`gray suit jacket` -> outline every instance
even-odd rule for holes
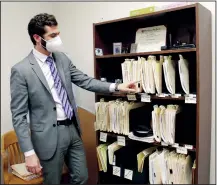
[[[24,152],[34,149],[39,158],[39,159],[46,160],[52,158],[57,146],[57,127],[53,127],[53,124],[56,124],[57,120],[55,105],[52,95],[45,77],[32,52],[28,56],[16,65],[12,67],[10,80],[11,96],[11,104],[12,120],[15,131],[16,132],[21,149]],[[76,127],[80,133],[80,126],[74,96],[72,90],[72,83],[73,83],[80,87],[90,91],[108,93],[109,89],[110,83],[106,83],[87,76],[75,67],[67,56],[62,53],[52,53],[58,70],[74,110],[76,118]],[[30,129],[27,121],[27,117],[28,111],[30,118]]]

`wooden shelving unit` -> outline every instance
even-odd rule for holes
[[[190,144],[194,146],[190,151],[196,160],[196,168],[193,176],[195,184],[204,184],[209,183],[210,160],[211,126],[211,94],[212,90],[211,71],[212,67],[211,56],[211,12],[197,2],[196,4],[156,12],[138,16],[130,17],[93,24],[94,50],[94,64],[95,78],[99,79],[103,77],[109,82],[114,82],[115,79],[122,79],[121,64],[127,58],[147,57],[154,54],[158,60],[160,55],[172,55],[174,60],[178,60],[178,55],[181,54],[189,61],[190,77],[190,91],[197,96],[197,104],[186,104],[184,94],[181,90],[181,84],[176,82],[177,92],[183,95],[177,98],[169,96],[163,97],[159,97],[156,95],[151,95],[151,100],[150,104],[167,104],[172,103],[181,104],[184,110],[182,124],[180,124],[178,132],[180,139],[179,144]],[[193,41],[197,48],[187,49],[167,50],[151,52],[135,53],[129,53],[113,55],[113,43],[117,42],[121,42],[125,44],[130,44],[135,42],[135,34],[138,29],[158,25],[165,25],[168,31],[173,34],[172,41],[174,44],[178,39],[183,42],[190,43],[189,35],[185,30],[190,30],[195,36]],[[127,99],[127,94],[113,93],[109,94],[95,93],[95,101],[98,102],[102,97],[106,100],[114,100],[118,98]],[[98,182],[103,184],[110,178],[100,172],[98,178]],[[102,48],[104,56],[95,56],[95,48]],[[117,134],[112,133],[108,133],[108,138],[116,139]],[[145,146],[152,145],[161,146],[161,143],[148,144],[139,142]],[[98,145],[99,141],[99,133],[97,130],[96,134]],[[137,101],[141,101],[141,95],[137,94]],[[164,83],[163,88],[164,93],[168,93]],[[127,139],[127,142],[138,142],[133,140]],[[169,40],[167,37],[167,45]],[[114,184],[119,183],[114,181]]]
[[[116,54],[115,55],[111,54],[106,55],[102,56],[96,56],[96,59],[112,58],[121,57],[125,57],[123,58],[130,57],[140,56],[155,55],[160,55],[158,54],[163,55],[168,54],[179,53],[177,54],[191,52],[196,52],[196,48],[191,48],[189,49],[182,49],[168,50],[158,51],[152,52],[148,52],[132,53]]]
[[[167,96],[165,97],[160,97],[156,95],[150,95],[150,99],[153,100],[175,100],[173,101],[178,100],[184,101],[185,99],[185,97],[184,96],[176,97]],[[120,98],[127,99],[127,94],[114,93],[106,94],[100,93],[96,93],[97,96],[106,97],[110,96],[111,97],[115,97]],[[135,95],[137,100],[140,101],[141,101],[141,95],[139,94],[137,94]]]

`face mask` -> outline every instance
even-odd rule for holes
[[[42,48],[43,46],[47,51],[52,52],[63,52],[63,44],[60,37],[59,36],[55,36],[57,37],[51,39],[47,41],[48,40],[45,40],[41,37],[46,43],[46,49],[42,44]]]

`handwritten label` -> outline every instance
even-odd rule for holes
[[[127,97],[129,101],[136,101],[137,99],[136,100],[136,95],[134,94],[128,94]]]
[[[146,94],[141,94],[141,102],[151,102],[151,96]]]
[[[101,132],[100,133],[100,141],[105,142],[107,141],[107,133]]]
[[[161,97],[165,97],[169,95],[167,94],[161,93],[163,94],[158,94],[155,96]]]
[[[189,150],[193,149],[193,146],[191,145],[185,145],[186,150],[187,149],[191,149]]]
[[[117,136],[117,141],[118,145],[125,146],[126,145],[125,141],[125,137],[123,136]]]
[[[162,141],[161,140],[161,145],[164,146],[168,146],[168,144]]]
[[[113,175],[121,177],[120,176],[120,171],[121,173],[120,167],[114,166],[113,167]]]
[[[132,180],[133,176],[133,171],[131,170],[125,169],[124,174],[124,178],[131,180]]]
[[[192,97],[195,97],[196,99],[196,94],[190,94],[186,96]]]
[[[171,94],[171,97],[174,98],[178,98],[182,95],[180,94]]]
[[[178,143],[174,143],[174,144],[171,146],[176,148],[180,146],[179,145]]]
[[[182,154],[187,154],[187,149],[184,147],[178,147],[177,149],[176,147],[176,152]]]
[[[191,97],[187,96],[185,98],[185,103],[192,104],[196,104],[196,97],[193,97],[189,96]]]

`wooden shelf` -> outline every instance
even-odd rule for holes
[[[155,141],[154,143],[150,143],[141,141],[135,140],[130,139],[127,135],[124,135],[111,132],[102,131],[97,131],[99,135],[100,132],[102,132],[107,133],[107,137],[116,138],[118,136],[124,136],[127,142],[128,141],[133,141],[137,142],[144,143],[152,145],[165,147],[170,148],[174,148],[175,150],[175,147],[170,145],[166,146],[161,144],[161,143]],[[191,151],[196,152],[196,149],[194,145],[193,148],[194,149],[188,149],[188,151]],[[179,145],[180,147],[185,145],[186,144],[179,143]]]
[[[137,19],[141,19],[146,17],[155,16],[175,11],[177,11],[190,8],[194,8],[196,7],[198,3],[193,4],[189,5],[188,5],[172,8],[164,10],[162,10],[154,12],[141,15],[129,17],[126,17],[118,19],[106,21],[101,22],[97,23],[94,23],[95,26],[105,25],[109,24],[114,23],[125,21],[135,20]]]
[[[168,50],[156,51],[152,52],[148,52],[132,53],[118,54],[112,55],[114,54],[109,55],[99,56],[95,56],[96,59],[113,58],[122,57],[132,57],[139,56],[154,55],[160,55],[158,54],[162,55],[167,54],[177,53],[177,54],[181,53],[192,52],[196,52],[196,48],[190,48],[188,49],[184,49]]]
[[[151,99],[156,100],[154,99],[159,100],[179,100],[184,101],[185,99],[185,97],[183,96],[177,98],[169,96],[163,97],[159,97],[155,95],[151,95]],[[113,93],[108,94],[102,93],[96,93],[96,95],[101,96],[107,96],[123,98],[127,98],[127,94]],[[136,94],[136,98],[139,99],[141,98],[141,95],[140,94]]]

